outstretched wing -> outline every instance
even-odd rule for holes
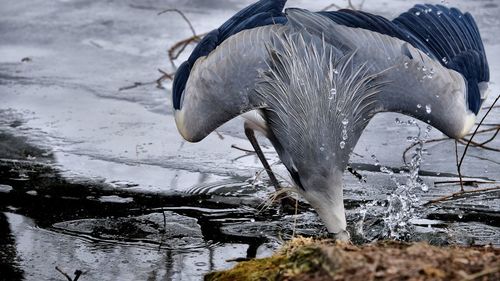
[[[297,30],[304,29],[311,33],[323,38],[328,43],[342,50],[346,53],[355,52],[353,65],[365,65],[373,76],[373,83],[381,85],[379,92],[374,96],[366,97],[366,103],[371,105],[371,109],[365,115],[367,119],[377,112],[388,111],[398,112],[412,116],[429,123],[451,137],[458,138],[467,133],[474,122],[475,114],[469,109],[467,98],[468,94],[467,83],[463,75],[456,71],[445,67],[438,61],[434,60],[408,43],[397,38],[360,28],[352,28],[337,24],[325,16],[298,9],[287,9],[287,14],[290,25]]]
[[[283,26],[273,25],[243,31],[227,39],[215,50],[207,56],[198,59],[193,67],[180,102],[180,109],[175,109],[175,117],[178,129],[186,140],[194,142],[200,141],[216,128],[229,120],[243,113],[263,106],[256,96],[255,87],[260,71],[268,68],[267,62],[268,56],[265,45],[271,43],[275,34],[279,33]]]
[[[284,23],[286,20],[282,11],[287,0],[262,0],[250,5],[237,13],[217,29],[210,32],[200,41],[191,54],[187,61],[183,62],[179,67],[176,73],[173,85],[173,94],[172,96],[174,109],[180,109],[182,96],[188,79],[193,68],[197,60],[207,55],[223,42],[231,36],[236,34],[241,31],[257,27],[279,23]]]

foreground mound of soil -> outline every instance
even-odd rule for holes
[[[380,242],[373,244],[358,246],[336,243],[326,240],[315,240],[307,238],[296,238],[272,257],[242,262],[237,265],[231,270],[211,273],[205,276],[206,281],[234,281],[291,280],[303,281],[314,280],[360,280],[364,281],[371,280],[500,280],[500,249],[491,247],[438,247],[423,243]]]

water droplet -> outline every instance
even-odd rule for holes
[[[431,111],[431,107],[429,104],[425,106],[426,110],[426,113],[429,114],[430,114],[432,110]]]
[[[428,71],[427,70],[427,69],[424,65],[422,68],[423,73],[424,72]]]
[[[339,143],[341,149],[344,149],[346,144],[345,141],[341,141],[340,144]]]
[[[381,166],[380,169],[381,172],[391,175],[393,174],[393,171],[387,168],[388,167]]]
[[[409,63],[408,62],[404,62],[404,67],[407,68],[409,67]]]
[[[437,14],[439,17],[442,13],[442,11],[438,10],[437,13]]]
[[[349,122],[347,118],[346,118],[345,117],[342,121],[342,123],[345,127]]]
[[[322,153],[325,149],[322,145],[319,149]]]
[[[417,104],[417,108],[420,108],[418,109],[422,108],[422,105],[421,104]]]
[[[335,74],[339,74],[339,71],[337,69],[333,69],[333,73]]]
[[[250,222],[253,222],[251,223],[255,222],[255,219],[251,218],[253,219],[250,219]]]
[[[462,213],[458,213],[458,218],[461,219],[463,218],[463,214]]]
[[[337,92],[335,88],[333,88],[330,90],[329,99],[332,100],[334,98]]]
[[[448,61],[447,57],[443,57],[442,60],[443,63],[447,64],[448,62]]]
[[[415,12],[415,15],[419,16],[421,13],[422,12],[419,11]]]

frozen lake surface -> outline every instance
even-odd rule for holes
[[[257,157],[231,147],[252,148],[242,133],[242,121],[236,118],[198,144],[187,143],[178,135],[171,109],[171,83],[167,81],[159,89],[154,81],[162,75],[158,70],[173,71],[167,55],[168,47],[192,35],[186,23],[177,13],[157,14],[166,8],[177,8],[185,13],[199,34],[217,27],[227,18],[252,1],[148,0],[93,1],[89,0],[27,1],[0,0],[0,211],[0,277],[9,276],[11,280],[64,280],[64,276],[55,269],[56,265],[70,275],[77,269],[85,272],[79,280],[200,280],[207,271],[231,267],[237,260],[268,255],[295,231],[299,234],[312,235],[325,232],[315,214],[306,207],[295,218],[294,211],[280,213],[275,207],[263,208],[263,203],[273,190],[268,184]],[[397,114],[379,114],[369,125],[357,146],[351,161],[354,168],[366,178],[366,183],[361,183],[349,173],[345,174],[345,194],[350,226],[359,227],[359,215],[365,203],[377,200],[363,223],[365,235],[360,241],[379,238],[383,203],[397,187],[388,174],[381,172],[372,155],[384,166],[397,170],[405,168],[403,153],[410,144],[406,139],[417,135],[417,127],[397,125],[395,119],[410,119]],[[492,244],[500,247],[500,192],[496,189],[422,208],[413,239],[429,241],[433,243]],[[417,197],[423,202],[458,191],[454,141],[446,140],[427,143],[420,176],[430,187],[428,192],[418,191]],[[484,106],[490,105],[499,93],[500,69],[500,4],[497,0],[471,1],[449,1],[451,5],[472,13],[478,22],[490,64],[492,93]],[[470,147],[461,172],[482,182],[466,186],[467,190],[497,187],[500,180],[500,152]],[[417,1],[390,0],[386,1],[368,1],[362,9],[392,18],[414,5]],[[296,1],[287,4],[318,11],[332,1]],[[491,128],[500,121],[500,108],[495,108],[485,121],[484,129]],[[268,144],[263,150],[272,164],[279,158]],[[475,140],[484,141],[493,136],[493,132],[479,135]],[[276,173],[288,177],[285,168],[276,164]],[[499,149],[500,140],[497,136],[488,146]],[[430,135],[431,139],[443,138],[435,128]],[[145,85],[119,91],[137,82]],[[180,56],[177,65],[188,55],[190,48]],[[397,179],[403,182],[407,176],[397,174]]]

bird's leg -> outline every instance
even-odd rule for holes
[[[265,157],[255,136],[255,131],[245,122],[245,133],[266,171],[272,184],[277,192],[283,188],[279,184],[279,183],[270,166]],[[282,193],[277,199],[280,203],[281,207],[281,211],[290,213],[292,212],[296,212],[297,202],[293,199],[289,197],[284,196]],[[300,209],[303,207],[299,205]]]
[[[276,177],[271,169],[271,168],[265,157],[255,136],[255,131],[245,124],[245,134],[252,145],[258,157],[267,173],[272,184],[275,188],[276,191],[279,191],[281,188]]]

